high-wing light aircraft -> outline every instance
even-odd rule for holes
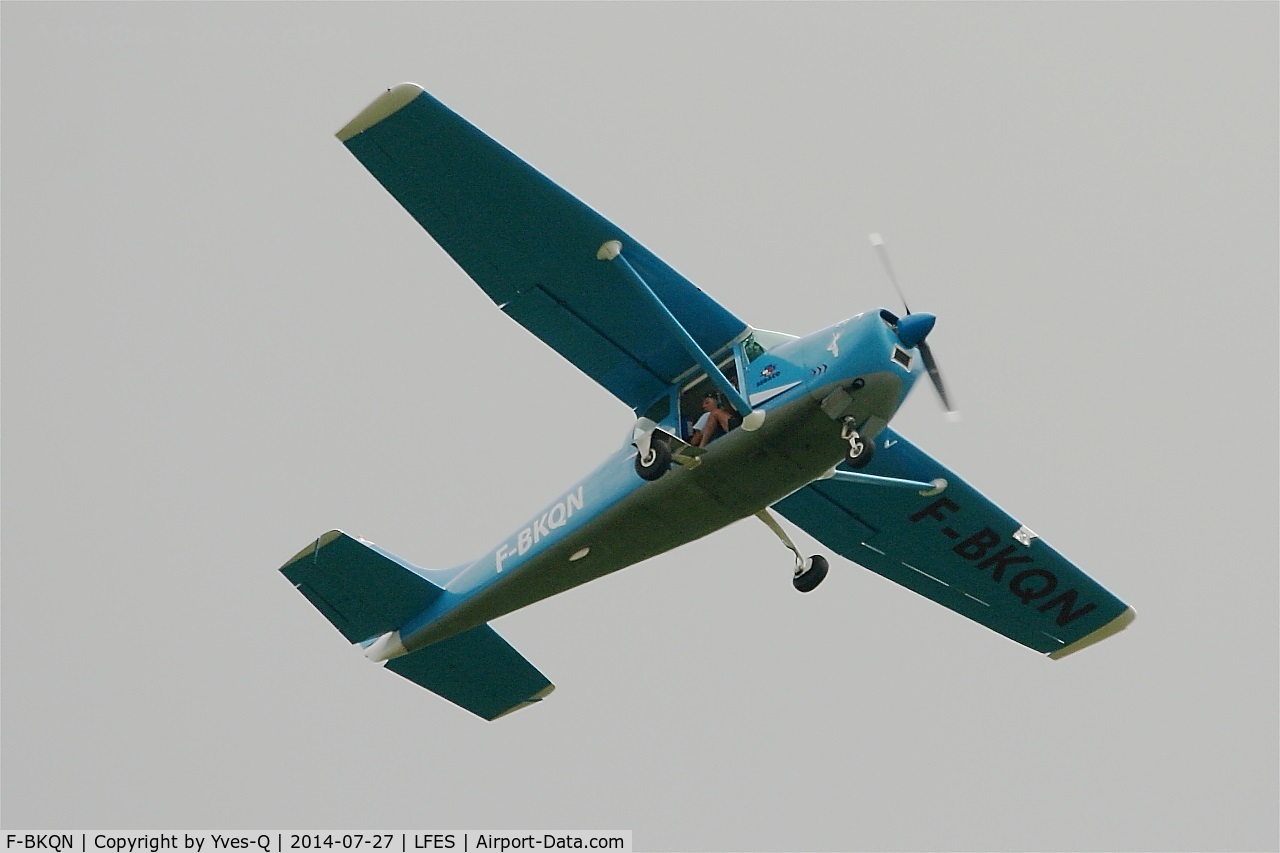
[[[427,570],[337,529],[320,536],[285,564],[284,575],[368,658],[488,720],[545,699],[553,684],[486,624],[492,619],[682,545],[754,514],[795,554],[793,586],[802,593],[815,589],[829,570],[824,556],[804,557],[770,511],[776,511],[836,553],[1048,657],[1059,659],[1118,632],[1132,622],[1136,613],[1023,525],[888,425],[918,378],[927,372],[948,411],[951,407],[927,339],[936,319],[930,314],[873,309],[801,338],[751,327],[721,306],[634,239],[412,83],[386,91],[337,133],[339,139],[502,310],[635,411],[636,418],[619,449],[483,556],[453,569]],[[881,240],[871,235],[890,277],[894,276]]]

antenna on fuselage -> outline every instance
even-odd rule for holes
[[[935,389],[950,419],[955,420],[960,417],[951,404],[936,361],[927,342],[921,338],[913,344],[918,350]],[[898,294],[906,314],[904,320],[912,315],[904,293],[893,270],[887,248],[880,233],[871,233],[868,238],[875,249],[885,271]],[[928,328],[932,326],[931,320]]]

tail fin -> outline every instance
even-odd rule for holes
[[[365,541],[334,530],[323,535],[288,561],[280,570],[351,643],[363,643],[397,629],[446,593],[424,576],[421,569]],[[534,667],[487,625],[482,625],[388,662],[387,668],[489,721],[543,699],[555,687]]]

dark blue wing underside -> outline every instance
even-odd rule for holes
[[[864,473],[918,481],[947,480],[947,487],[936,495],[833,480],[817,481],[775,505],[777,510],[836,553],[1041,653],[1056,653],[1111,624],[1127,611],[1126,605],[971,486],[888,427],[877,438],[876,454]]]
[[[715,353],[744,332],[747,326],[637,241],[423,91],[401,108],[344,141],[347,147],[505,312],[630,406],[637,409],[651,402],[676,378],[694,366],[694,361],[662,327],[655,310],[627,284],[613,264],[596,259],[597,249],[608,240],[621,240],[627,259],[706,353]]]

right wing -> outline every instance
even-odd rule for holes
[[[605,241],[621,240],[624,256],[704,351],[713,356],[747,333],[746,325],[631,237],[415,85],[405,83],[388,90],[338,133],[338,138],[505,312],[634,409],[647,405],[696,363],[666,330],[653,306],[633,291],[614,264],[597,260],[596,253]]]
[[[946,487],[936,494],[833,480],[815,481],[773,507],[835,552],[1055,660],[1114,634],[1133,622],[1134,611],[975,489],[889,427],[878,436],[875,454],[863,473],[922,482],[946,480]]]

